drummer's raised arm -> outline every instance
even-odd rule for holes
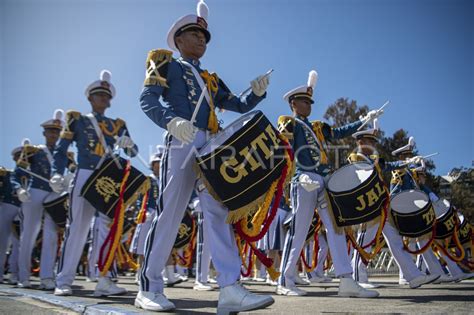
[[[328,132],[324,127],[323,131],[326,138],[340,139],[343,138],[351,136],[352,134],[356,132],[358,128],[362,125],[362,121],[360,120],[355,122],[354,122],[343,126],[334,128],[330,128],[330,132]]]
[[[216,97],[216,106],[223,109],[236,112],[243,113],[247,112],[251,110],[261,101],[266,97],[266,91],[262,96],[258,96],[252,91],[248,94],[241,97],[240,98],[231,92],[230,90],[220,78],[218,84],[218,89]]]
[[[53,153],[53,160],[51,174],[58,174],[63,175],[68,163],[68,159],[67,152],[70,145],[74,140],[75,136],[75,129],[77,122],[80,118],[81,114],[75,111],[68,111],[66,115],[66,123],[61,133],[59,142],[55,149]]]

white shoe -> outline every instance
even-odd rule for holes
[[[359,285],[356,281],[351,278],[341,278],[340,281],[338,293],[338,296],[345,297],[369,298],[374,298],[379,296],[379,293],[377,291],[364,289],[364,288]]]
[[[97,277],[86,277],[86,282],[96,282],[98,281]]]
[[[295,278],[295,284],[302,285],[308,285],[311,283],[307,280],[308,279],[302,278],[298,275],[296,275]]]
[[[54,291],[54,295],[59,296],[68,296],[72,295],[72,291],[71,287],[67,285],[64,285],[60,287],[56,287]]]
[[[56,286],[54,280],[49,278],[45,279],[41,279],[40,285],[39,288],[41,290],[54,290]]]
[[[175,305],[170,301],[166,298],[164,294],[156,292],[143,291],[139,291],[136,297],[134,304],[137,308],[141,308],[141,309],[153,311],[166,311],[175,309]]]
[[[98,297],[103,296],[118,295],[122,295],[127,293],[127,291],[125,288],[119,287],[109,278],[105,277],[100,277],[97,285],[94,292],[94,296]]]
[[[17,287],[20,288],[31,288],[31,284],[29,280],[28,280],[21,282],[17,283]]]
[[[258,295],[250,292],[243,287],[242,287],[240,283],[236,283],[234,284],[220,289],[217,311],[217,314],[228,314],[237,312],[254,310],[263,308],[273,304],[274,300],[271,296],[267,295]]]
[[[176,284],[183,282],[183,280],[184,279],[180,278],[180,275],[174,272],[174,267],[173,265],[169,265],[165,267],[164,271],[165,277],[166,275],[166,280],[164,280],[164,284],[168,287],[171,287],[175,285]]]
[[[327,277],[323,275],[324,276],[315,275],[317,276],[312,276],[309,280],[310,283],[325,283],[332,282],[332,278]]]
[[[259,277],[255,277],[251,279],[252,281],[257,282],[265,282],[266,280],[265,278]]]
[[[8,283],[14,285],[16,285],[18,282],[18,275],[16,274],[11,274],[8,280]]]
[[[217,284],[217,281],[213,278],[208,278],[208,281],[207,282],[211,284]]]
[[[455,277],[453,277],[453,279],[455,282],[459,282],[465,280],[470,279],[474,277],[474,273],[463,273]]]
[[[295,286],[287,287],[281,286],[283,285],[278,285],[277,288],[276,292],[278,295],[293,296],[303,296],[307,295],[307,292]]]
[[[433,284],[436,284],[447,283],[455,281],[455,278],[452,277],[445,274],[442,274],[437,280],[433,281]]]
[[[268,276],[267,276],[266,280],[266,284],[270,285],[271,286],[277,286],[278,284],[278,282],[273,280]]]
[[[194,290],[199,291],[211,291],[215,289],[211,286],[200,282],[196,282],[193,288]]]
[[[406,279],[402,278],[403,279],[399,279],[399,285],[409,285],[409,283]]]
[[[381,287],[381,285],[379,284],[367,282],[367,283],[360,282],[358,283],[362,288],[367,289],[372,289]]]
[[[433,282],[439,278],[439,275],[421,275],[410,281],[409,280],[409,284],[410,288],[414,289],[420,287],[421,285],[428,284]]]

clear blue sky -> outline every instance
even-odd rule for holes
[[[234,92],[238,93],[248,86],[250,80],[271,68],[275,68],[267,99],[258,106],[272,121],[290,111],[281,96],[288,90],[306,82],[309,70],[316,69],[320,75],[311,119],[321,118],[327,106],[340,97],[347,97],[372,108],[379,107],[388,98],[391,102],[380,122],[387,135],[402,127],[415,137],[420,153],[440,152],[434,159],[437,166],[436,174],[445,174],[454,166],[471,166],[473,158],[474,52],[474,1],[442,0],[291,0],[241,1],[207,0],[210,9],[209,26],[212,38],[202,62],[204,68],[217,72]],[[154,125],[140,110],[138,100],[144,77],[144,63],[148,49],[166,48],[166,34],[171,24],[180,16],[195,12],[196,0],[0,0],[0,165],[13,167],[9,152],[25,137],[31,138],[36,145],[43,142],[40,123],[51,116],[55,108],[72,109],[86,112],[91,109],[84,95],[84,87],[97,78],[101,69],[111,69],[117,94],[107,115],[124,118],[143,155],[148,156],[150,148],[162,142],[162,129]],[[238,116],[230,112],[220,116],[227,124]]]

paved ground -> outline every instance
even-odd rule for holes
[[[415,290],[404,287],[398,285],[398,279],[394,277],[380,277],[371,279],[385,286],[379,289],[380,297],[376,299],[361,299],[341,298],[337,297],[338,282],[320,285],[304,286],[309,293],[306,297],[282,297],[274,294],[274,287],[250,282],[246,282],[246,286],[256,292],[261,293],[272,294],[275,299],[275,304],[266,309],[253,312],[250,314],[286,314],[351,313],[365,314],[370,313],[405,313],[416,314],[425,313],[448,314],[474,314],[474,280],[464,281],[460,283],[437,285],[429,285]],[[0,286],[0,314],[49,314],[60,313],[69,314],[73,311],[78,313],[93,314],[114,314],[141,313],[132,305],[137,289],[131,277],[125,277],[119,282],[131,292],[124,296],[97,299],[92,296],[95,284],[85,282],[83,277],[79,277],[74,286],[76,297],[56,297],[50,292],[41,291],[32,289],[18,289],[13,286],[4,284]],[[218,291],[206,292],[195,292],[190,281],[165,290],[165,293],[177,307],[176,313],[183,314],[212,314],[216,311]],[[32,282],[36,289],[39,283],[37,279]]]

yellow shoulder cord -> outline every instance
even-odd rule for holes
[[[211,74],[206,70],[205,70],[200,74],[205,82],[208,90],[209,96],[209,103],[210,111],[208,119],[208,128],[213,134],[217,132],[219,127],[217,117],[215,111],[215,106],[213,102],[213,95],[217,94],[218,88],[218,78],[215,73]]]
[[[318,122],[319,123],[314,123],[312,124],[313,128],[313,130],[318,140],[321,145],[320,151],[321,163],[323,164],[327,164],[328,162],[327,154],[325,150],[324,145],[326,142],[324,135],[322,131],[322,124]]]

